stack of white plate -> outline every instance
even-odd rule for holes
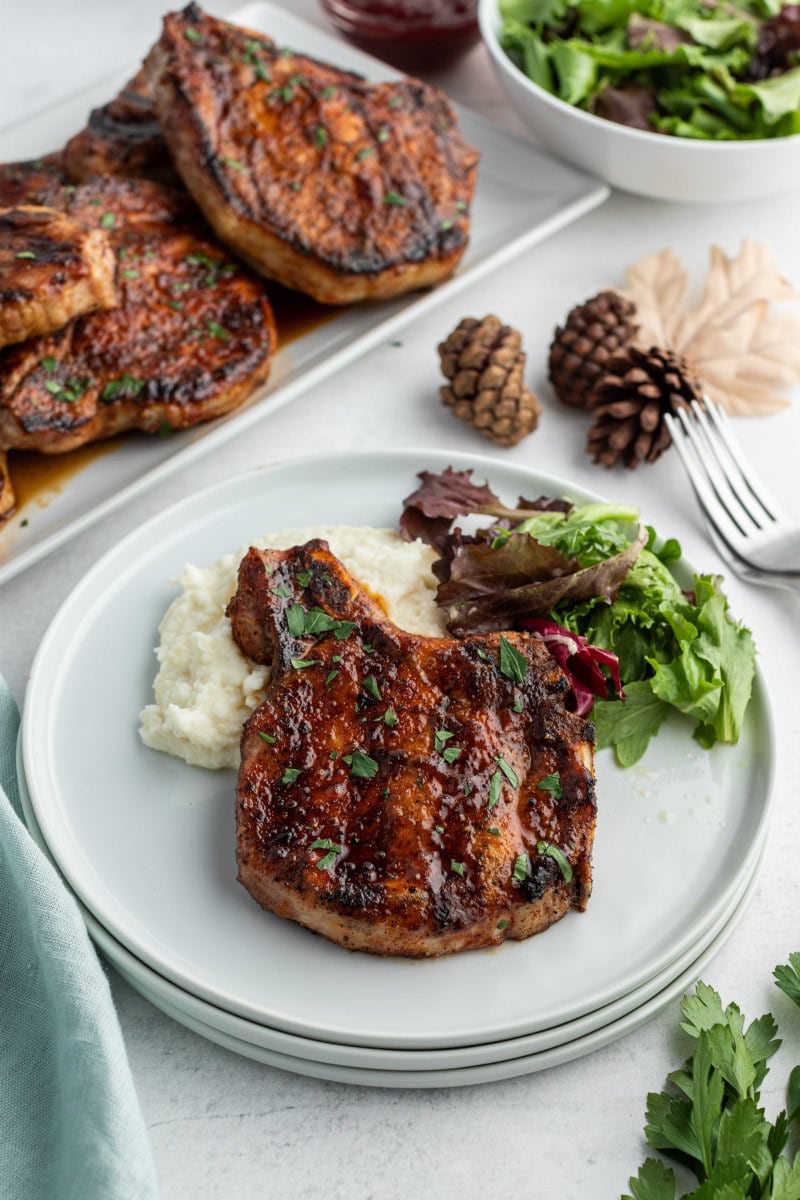
[[[137,713],[150,700],[158,622],[174,594],[170,584],[188,561],[205,565],[274,529],[323,524],[393,526],[418,470],[472,469],[506,499],[541,493],[586,498],[579,488],[506,463],[429,451],[310,458],[230,480],[173,508],[114,548],[76,588],[51,625],[32,669],[20,741],[20,774],[29,826],[82,905],[89,933],[120,973],[159,1008],[211,1040],[265,1063],[324,1078],[378,1086],[453,1086],[537,1071],[592,1051],[640,1025],[690,986],[739,920],[754,887],[767,829],[774,757],[771,720],[759,680],[739,744],[701,750],[682,721],[667,722],[640,765],[622,771],[605,751],[597,755],[598,804],[593,894],[585,914],[571,913],[541,937],[421,962],[351,953],[260,909],[235,881],[234,774],[203,771],[142,747],[137,735]]]

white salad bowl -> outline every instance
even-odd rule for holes
[[[538,141],[558,157],[623,190],[658,199],[710,203],[745,201],[800,188],[800,135],[772,139],[717,142],[679,138],[630,128],[580,110],[555,97],[529,79],[506,54],[499,41],[501,25],[498,0],[479,0],[479,22],[483,40],[498,78],[510,102]]]

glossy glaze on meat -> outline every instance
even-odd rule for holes
[[[237,858],[240,882],[264,908],[316,931],[347,948],[388,955],[433,956],[529,936],[542,931],[572,908],[584,909],[591,889],[591,856],[595,819],[592,726],[565,709],[568,680],[537,638],[509,632],[505,641],[523,656],[522,680],[510,677],[501,659],[502,634],[457,639],[420,637],[398,630],[320,540],[286,551],[250,551],[241,564],[238,590],[228,609],[235,639],[252,659],[273,663],[266,699],[244,725],[237,793]],[[564,871],[548,846],[561,853],[568,866]],[[323,614],[339,623],[325,633]]]
[[[163,35],[146,60],[148,78],[166,140],[181,177],[219,236],[267,276],[333,305],[387,296],[435,284],[451,274],[466,248],[478,154],[460,135],[454,114],[442,92],[412,79],[372,86],[357,76],[279,46],[262,35],[212,18],[194,4],[165,18]]]
[[[115,282],[116,259],[105,229],[88,226],[55,209],[39,206],[22,205],[0,209],[0,347],[59,329],[74,317],[95,310],[115,307],[119,301]]]
[[[155,433],[184,428],[222,414],[242,403],[267,377],[276,345],[274,319],[261,281],[230,258],[208,233],[186,196],[149,181],[117,178],[95,179],[81,185],[62,185],[32,168],[31,183],[35,201],[59,208],[69,216],[107,233],[117,261],[120,306],[80,317],[58,331],[0,351],[0,447],[59,453],[131,427]],[[16,165],[11,183],[19,189],[22,169]],[[0,168],[0,201],[3,195],[4,175]]]
[[[140,70],[111,102],[91,111],[87,126],[67,142],[62,156],[65,169],[72,182],[82,182],[94,176],[118,175],[127,177],[146,178],[176,186],[181,184],[167,149],[149,91],[144,71]]]

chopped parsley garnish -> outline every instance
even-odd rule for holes
[[[570,883],[573,874],[572,869],[561,849],[550,842],[540,840],[537,844],[537,852],[538,854],[550,857],[555,861],[561,871],[565,882]]]
[[[124,279],[134,279],[140,277],[140,270],[133,268],[129,268],[122,271],[121,274]]]
[[[389,190],[384,196],[383,200],[385,205],[389,206],[398,207],[404,206],[405,202],[404,198],[397,192],[393,190]]]
[[[448,219],[440,221],[439,226],[440,231],[445,232],[449,231],[453,226],[453,221]]]
[[[501,833],[497,826],[491,826],[488,828],[488,832],[490,835],[497,836]]]
[[[527,659],[500,634],[500,673],[515,682],[520,684],[524,682],[527,666]]]
[[[512,878],[515,882],[522,883],[526,880],[529,864],[529,857],[527,853],[523,852],[515,858],[512,874]]]
[[[435,826],[434,827],[436,833],[442,834],[444,831],[444,827],[441,825],[437,825]]]
[[[181,311],[184,307],[183,302],[177,300],[169,299],[166,302],[169,307],[177,311]]]
[[[516,698],[513,705],[513,712],[520,714],[524,711],[524,706],[522,701],[520,698]]]
[[[519,779],[516,773],[513,769],[507,762],[502,755],[497,755],[496,760],[500,769],[513,788],[519,787]]]
[[[320,660],[312,660],[300,658],[291,658],[290,663],[293,668],[300,670],[321,664]]]
[[[384,713],[383,720],[388,727],[393,728],[398,725],[398,719],[397,715],[393,709],[390,708]]]
[[[188,27],[184,29],[184,35],[189,42],[200,43],[204,42],[204,35],[194,28],[192,27]]]
[[[45,380],[45,389],[56,398],[67,403],[75,403],[80,399],[90,382],[89,378],[80,378],[68,379],[62,385],[53,380]]]
[[[307,588],[312,578],[312,570],[302,570],[295,573],[295,578],[302,588]]]
[[[327,675],[324,682],[326,687],[329,687],[333,681],[337,678],[340,673],[338,669],[332,669]]]
[[[220,159],[222,163],[240,173],[247,173],[247,167],[238,160],[231,157],[222,156]]]
[[[112,212],[105,212],[100,219],[100,225],[104,228],[109,229],[113,227],[115,223],[115,214]]]
[[[315,128],[314,137],[314,141],[317,148],[323,148],[326,144],[328,140],[328,134],[326,128],[319,126]]]
[[[355,778],[367,779],[368,780],[374,778],[378,771],[379,765],[377,761],[361,751],[356,750],[351,754],[344,757],[344,761],[351,767],[351,775]]]
[[[441,754],[445,747],[447,741],[453,737],[454,733],[444,730],[437,730],[434,734],[434,751]]]
[[[445,747],[442,752],[442,758],[449,764],[455,762],[462,752],[461,747],[454,745]]]
[[[377,141],[382,144],[388,141],[390,135],[388,129],[383,128],[377,132]]]
[[[501,919],[497,924],[496,928],[501,930],[507,927],[510,922],[506,919]]]
[[[342,847],[330,839],[316,839],[309,847],[310,850],[324,850],[328,852],[316,863],[317,869],[324,870],[332,866],[338,855],[342,853]]]
[[[319,607],[308,610],[298,603],[293,603],[286,611],[287,624],[293,637],[297,638],[332,632],[337,640],[342,640],[350,635],[354,627],[354,622],[336,619]],[[281,595],[290,596],[291,592],[287,589]],[[334,662],[341,659],[334,658]]]
[[[334,749],[332,749],[329,754],[329,758],[332,760],[336,760],[338,757],[338,751]]]
[[[492,664],[493,660],[489,654],[485,651],[479,648],[476,651],[478,658],[484,662]]]
[[[461,212],[464,213],[468,212],[468,205],[465,201],[461,200],[456,200],[455,205],[456,209]]]
[[[289,598],[292,594],[291,589],[286,585],[278,585],[271,588],[271,592],[275,595],[284,598]]]
[[[356,156],[357,161],[360,161],[368,157],[374,153],[374,148],[370,146],[366,146],[359,151]]]
[[[299,768],[286,768],[283,773],[280,780],[281,784],[290,784],[296,781],[301,772]]]
[[[370,675],[363,680],[362,687],[365,692],[377,700],[381,700],[381,695],[378,684],[374,676]]]
[[[24,250],[22,251],[17,251],[15,257],[18,259],[24,259],[35,260],[38,256],[32,251],[28,251]]]
[[[221,340],[228,341],[231,336],[229,332],[220,325],[212,320],[205,320],[206,327],[213,336]]]
[[[559,774],[556,772],[545,777],[536,785],[539,789],[547,792],[555,799],[560,799],[562,796],[562,788]]]
[[[493,773],[490,782],[488,805],[489,811],[493,808],[499,799],[502,787],[503,776],[499,770]]]
[[[463,863],[451,860],[450,866],[451,870],[454,873],[462,877],[464,876],[464,872],[465,868]]]
[[[145,385],[145,381],[134,377],[126,373],[119,379],[110,381],[105,385],[101,396],[102,400],[107,401],[114,400],[123,393],[131,395],[135,397],[139,394]]]
[[[266,743],[271,745],[276,743],[276,739],[274,736],[267,733],[263,731],[259,731],[259,735]]]
[[[44,370],[48,373],[52,372],[55,368],[57,364],[56,357],[49,356],[42,359],[40,364]]]

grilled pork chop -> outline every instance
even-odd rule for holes
[[[459,134],[454,114],[442,93],[415,80],[370,85],[360,77],[276,46],[269,38],[207,16],[196,4],[165,18],[163,35],[144,63],[164,134],[177,169],[217,234],[267,276],[331,305],[385,297],[437,283],[451,274],[466,248],[478,155]]]
[[[64,168],[72,181],[81,182],[94,176],[117,175],[152,179],[177,187],[181,182],[174,168],[163,137],[144,73],[141,69],[111,102],[91,111],[87,126],[68,142],[63,153]]]
[[[0,347],[61,328],[73,317],[97,309],[114,307],[119,300],[115,284],[116,260],[105,229],[89,227],[57,210],[39,206],[20,206],[0,209]]]
[[[230,260],[198,219],[188,198],[150,181],[110,178],[64,187],[45,179],[34,169],[32,187],[40,199],[71,217],[107,232],[118,264],[120,304],[116,309],[81,316],[58,331],[0,351],[0,447],[59,453],[130,428],[159,432],[187,427],[221,414],[239,405],[268,374],[276,344],[274,318],[261,281]],[[23,170],[16,164],[13,182],[18,188]],[[3,172],[0,168],[0,199],[3,194]]]
[[[273,663],[266,697],[243,727],[237,794],[237,858],[240,881],[262,907],[321,933],[342,946],[386,955],[431,956],[523,938],[544,930],[572,907],[584,909],[591,889],[591,856],[595,818],[592,727],[565,708],[568,680],[537,638],[522,632],[457,639],[415,636],[398,629],[350,576],[321,540],[287,551],[250,551],[241,563],[238,590],[228,609],[236,642],[253,660]]]

